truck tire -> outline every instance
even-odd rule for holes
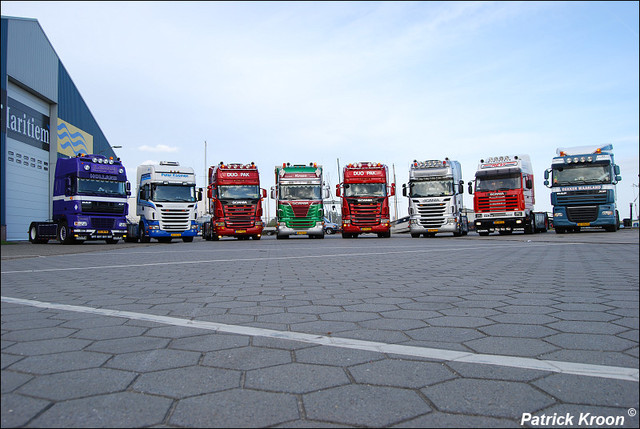
[[[117,244],[119,240],[120,239],[114,238],[112,239],[107,239],[105,240],[107,244]]]
[[[194,237],[182,237],[183,242],[193,242]]]
[[[420,238],[421,234],[419,233],[411,233],[411,237],[414,238]]]
[[[29,241],[34,244],[44,244],[48,243],[48,239],[42,239],[38,237],[37,226],[38,225],[33,224],[30,226],[29,233]]]
[[[252,238],[254,240],[260,240],[261,238],[261,236],[259,235],[253,235]]]
[[[74,240],[70,235],[70,233],[68,225],[66,221],[64,221],[59,225],[58,230],[58,239],[62,245],[67,245],[71,244],[75,241]]]

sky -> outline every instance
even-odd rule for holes
[[[635,200],[634,219],[638,208],[639,122],[639,2],[398,2],[37,2],[1,1],[2,15],[37,19],[105,135],[124,164],[134,189],[136,166],[148,161],[170,160],[195,169],[199,188],[205,185],[205,169],[220,162],[257,163],[263,188],[274,186],[274,167],[285,162],[296,164],[320,163],[333,197],[339,178],[337,165],[366,161],[386,163],[399,191],[393,205],[400,217],[407,215],[408,200],[400,194],[412,160],[450,159],[460,161],[465,182],[473,179],[479,160],[491,156],[529,154],[535,173],[536,211],[551,211],[550,192],[542,182],[558,147],[612,144],[623,180],[617,185],[620,219],[629,217],[629,204]],[[473,208],[472,198],[465,188],[465,207]]]

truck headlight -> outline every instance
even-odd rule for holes
[[[554,215],[554,217],[563,217],[563,213],[561,212],[555,212]]]
[[[85,221],[74,221],[74,226],[77,227],[85,227],[89,224]]]
[[[601,214],[607,216],[611,216],[613,215],[613,211],[609,210],[604,210],[600,213],[603,213]]]
[[[125,228],[127,227],[127,223],[125,222],[119,222],[118,225],[120,228]]]

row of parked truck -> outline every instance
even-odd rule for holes
[[[139,221],[134,223],[127,220],[128,204],[131,188],[120,160],[97,155],[58,159],[55,172],[52,221],[30,223],[28,235],[32,243],[44,243],[53,238],[65,244],[90,240],[149,242],[153,238],[163,242],[178,238],[189,243],[198,234],[197,203],[203,199],[203,189],[197,189],[194,170],[174,162],[139,165],[137,171],[136,211]],[[615,163],[611,144],[597,147],[559,148],[549,169],[544,171],[545,185],[551,188],[555,232],[579,231],[582,227],[601,227],[611,232],[618,229],[619,217],[616,205],[616,183],[621,180],[619,167]],[[534,175],[529,155],[494,156],[479,161],[474,180],[468,183],[468,192],[473,195],[475,216],[473,227],[479,234],[523,232],[529,234],[549,230],[548,213],[535,211]],[[464,184],[460,162],[446,158],[442,160],[414,161],[410,166],[408,183],[402,185],[402,193],[409,201],[410,234],[414,238],[452,232],[456,236],[466,235],[470,229],[463,203]],[[229,237],[260,239],[264,228],[262,204],[268,193],[261,186],[256,164],[226,164],[222,162],[209,168],[206,191],[211,219],[202,225],[202,237],[209,241]],[[388,167],[382,163],[359,162],[346,165],[342,172],[342,182],[336,185],[335,194],[341,201],[341,229],[343,238],[354,238],[361,234],[376,234],[380,237],[391,237],[390,198],[395,195],[396,185],[390,181]],[[324,238],[324,199],[329,198],[329,189],[324,183],[322,166],[312,163],[302,165],[285,163],[275,167],[275,185],[271,190],[271,198],[276,201],[276,237],[283,240],[296,235]]]

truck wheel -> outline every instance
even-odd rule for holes
[[[107,239],[105,240],[107,244],[117,244],[119,240],[120,239],[113,239]]]
[[[290,237],[287,235],[283,235],[277,234],[276,237],[278,240],[283,239],[287,239]]]
[[[412,233],[410,234],[412,238],[420,238],[421,234],[419,233]]]
[[[485,231],[481,232],[479,232],[477,233],[481,236],[488,236],[489,234],[489,232]]]
[[[253,235],[252,238],[254,240],[260,240],[261,238],[261,236],[259,235]]]
[[[68,225],[66,221],[64,221],[59,225],[58,230],[58,240],[59,240],[61,244],[67,245],[73,243],[73,239],[70,235],[70,233]]]
[[[193,242],[194,237],[184,237],[182,238],[183,242]]]
[[[34,244],[46,244],[48,241],[48,239],[44,239],[38,238],[37,230],[37,226],[35,225],[31,225],[29,232],[29,241]]]

